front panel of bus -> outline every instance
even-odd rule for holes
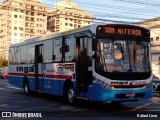
[[[101,25],[96,27],[96,38],[94,42],[93,42],[95,50],[94,60],[93,65],[94,63],[94,73],[93,75],[95,79],[93,87],[91,88],[94,94],[94,98],[91,93],[89,98],[101,101],[125,101],[132,100],[147,99],[152,97],[152,87],[151,83],[152,77],[151,69],[150,50],[150,34],[149,30],[140,27],[128,25]]]

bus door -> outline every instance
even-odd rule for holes
[[[84,97],[84,98],[88,97],[88,65],[87,60],[88,62],[87,57],[87,40],[88,38],[84,36],[85,37],[77,37],[76,40],[76,50],[77,48],[76,53],[77,53],[76,56],[76,93],[77,97]]]
[[[40,45],[36,45],[35,48],[35,80],[36,90],[44,91],[43,90],[43,45],[42,44]]]

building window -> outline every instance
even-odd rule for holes
[[[156,37],[156,41],[159,41],[159,37]]]
[[[17,30],[17,27],[14,27],[14,30]]]
[[[20,16],[18,17],[22,19],[24,17],[22,15],[18,15]]]
[[[14,36],[17,36],[17,33],[14,33]]]
[[[73,21],[73,19],[71,18],[68,20]]]
[[[72,26],[74,25],[70,23],[70,26]]]
[[[153,42],[153,38],[150,38],[150,42]]]
[[[65,23],[65,26],[68,26],[68,23]]]
[[[14,18],[17,18],[17,15],[14,15]]]
[[[71,15],[72,17],[72,13],[68,13]]]
[[[18,28],[20,29],[18,30],[23,31],[23,28],[21,27]]]

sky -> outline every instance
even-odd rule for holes
[[[77,3],[77,5],[82,7],[88,12],[92,13],[94,17],[96,22],[100,19],[101,19],[104,21],[112,21],[137,22],[141,21],[158,17],[160,17],[160,0],[71,0],[76,3]],[[41,2],[47,4],[49,9],[53,7],[54,7],[56,2],[61,1],[59,0],[41,0]],[[0,1],[4,1],[2,0],[0,0]]]
[[[160,0],[122,0],[72,0],[72,1],[77,3],[78,5],[83,7],[86,11],[90,12],[93,14],[95,18],[107,20],[123,21],[130,22],[136,22],[154,18],[159,17],[160,17]],[[53,6],[55,6],[55,2],[57,2],[60,0],[42,0],[42,3],[48,4],[50,9]]]

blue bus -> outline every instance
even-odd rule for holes
[[[79,98],[91,101],[120,103],[130,101],[135,101],[152,98],[152,76],[150,46],[150,31],[147,29],[139,26],[127,24],[95,24],[63,32],[50,34],[28,39],[21,43],[11,45],[9,49],[9,83],[16,86],[24,89],[24,93],[27,95],[34,91],[40,91],[49,94],[63,96],[68,102],[72,104]]]

